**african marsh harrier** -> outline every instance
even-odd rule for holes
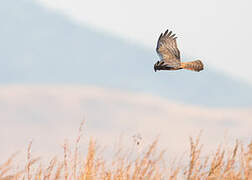
[[[161,70],[173,70],[186,69],[199,72],[199,71],[203,70],[203,63],[199,60],[197,60],[189,62],[181,62],[180,57],[180,52],[177,46],[175,34],[172,34],[172,31],[166,30],[164,34],[162,32],[159,38],[157,44],[156,50],[161,60],[156,62],[154,66],[154,71]]]

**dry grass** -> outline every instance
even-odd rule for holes
[[[28,146],[25,167],[15,172],[13,169],[14,160],[16,155],[11,156],[7,161],[0,166],[0,180],[6,180],[17,179],[29,180],[33,179],[38,180],[52,180],[63,179],[67,180],[71,179],[86,180],[94,180],[98,179],[107,180],[127,180],[131,179],[136,180],[143,180],[162,179],[173,180],[177,179],[198,180],[215,180],[219,179],[230,180],[252,180],[252,143],[248,145],[244,145],[237,140],[233,148],[229,149],[222,146],[218,146],[215,152],[205,156],[202,155],[203,148],[200,142],[200,135],[196,139],[190,138],[190,149],[189,160],[179,160],[183,162],[188,161],[187,165],[182,165],[174,160],[172,163],[166,165],[164,158],[165,151],[158,150],[158,140],[155,140],[151,145],[136,156],[132,157],[132,153],[122,148],[119,148],[109,161],[104,159],[96,142],[92,139],[89,140],[88,150],[84,158],[83,156],[82,158],[79,146],[82,132],[83,122],[79,130],[79,134],[74,143],[74,148],[70,148],[69,144],[65,141],[63,148],[64,155],[58,159],[55,157],[50,160],[47,166],[43,167],[38,158],[33,158],[32,153],[32,141]],[[139,142],[135,145],[139,146]]]

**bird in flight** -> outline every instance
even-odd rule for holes
[[[200,71],[204,69],[203,63],[199,60],[197,60],[189,62],[181,62],[180,57],[180,52],[177,46],[175,34],[172,34],[172,31],[166,30],[164,34],[162,32],[159,38],[157,44],[156,50],[161,60],[156,62],[154,66],[154,71],[161,70],[174,70],[185,69],[199,72]]]

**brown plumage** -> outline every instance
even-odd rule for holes
[[[172,34],[172,31],[166,30],[164,34],[162,32],[159,37],[157,45],[156,50],[161,60],[156,62],[154,66],[154,71],[161,70],[173,70],[186,69],[199,72],[200,71],[204,69],[203,63],[199,60],[197,60],[189,62],[181,62],[180,57],[180,52],[178,48],[177,49],[177,44],[175,34]]]

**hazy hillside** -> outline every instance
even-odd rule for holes
[[[226,136],[231,139],[239,137],[242,140],[250,140],[251,134],[251,119],[252,113],[251,108],[204,108],[195,106],[183,105],[166,100],[162,98],[140,93],[131,93],[87,86],[46,86],[32,85],[26,86],[10,86],[0,87],[0,113],[2,126],[0,126],[0,142],[5,145],[0,148],[0,157],[10,153],[10,149],[18,150],[26,144],[30,139],[34,139],[35,143],[37,149],[48,154],[53,153],[59,148],[61,151],[60,143],[64,142],[64,138],[70,138],[75,137],[77,128],[82,120],[85,119],[85,124],[84,137],[93,137],[98,139],[105,144],[109,144],[114,137],[118,137],[123,134],[127,140],[126,144],[131,144],[133,135],[140,133],[143,138],[145,143],[151,142],[156,135],[160,135],[161,145],[167,148],[168,154],[176,152],[183,152],[185,147],[188,147],[188,136],[197,134],[200,130],[204,130],[204,142],[213,147]]]
[[[152,49],[145,49],[107,34],[95,31],[85,26],[75,24],[64,16],[50,11],[41,7],[30,0],[9,0],[0,2],[0,19],[2,23],[2,27],[0,30],[0,64],[1,68],[0,75],[0,84],[19,83],[66,83],[89,84],[135,91],[147,92],[167,97],[167,98],[185,103],[194,104],[216,106],[252,106],[251,86],[233,79],[208,67],[201,73],[188,72],[186,71],[153,73],[153,64],[158,58],[155,52],[155,41]]]

